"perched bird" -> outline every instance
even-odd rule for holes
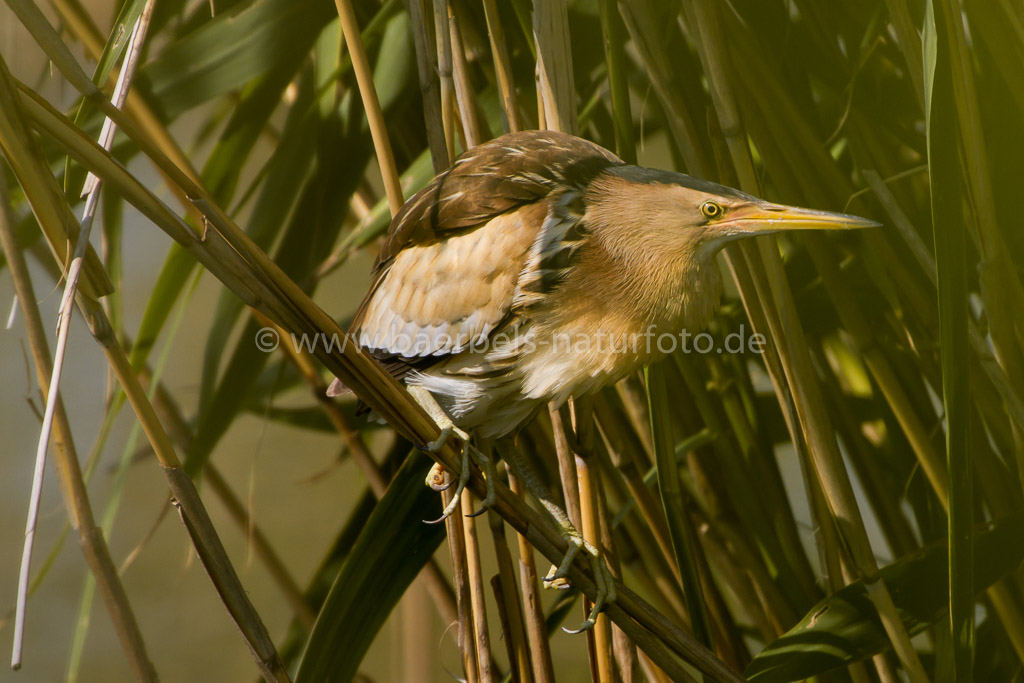
[[[657,335],[701,331],[717,311],[723,284],[713,258],[728,241],[788,229],[845,229],[878,225],[857,217],[774,204],[721,185],[673,172],[628,165],[599,145],[555,131],[530,131],[505,135],[469,150],[405,204],[393,220],[374,267],[372,285],[356,314],[351,331],[360,344],[408,387],[443,429],[443,438],[454,431],[468,441],[468,431],[492,438],[510,434],[546,404],[599,390],[660,357]]]

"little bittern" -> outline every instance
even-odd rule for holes
[[[373,283],[356,314],[351,330],[360,344],[406,385],[443,428],[443,439],[454,430],[466,441],[469,430],[490,438],[508,435],[548,402],[558,403],[613,383],[661,356],[657,335],[701,331],[718,308],[722,285],[713,257],[727,242],[744,237],[789,229],[847,229],[877,225],[858,217],[774,204],[730,188],[682,174],[629,165],[596,144],[557,132],[532,131],[505,135],[468,151],[405,204],[392,223],[373,270]],[[553,511],[579,549],[582,542],[561,513]],[[501,451],[514,469],[510,448]]]

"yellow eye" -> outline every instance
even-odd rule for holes
[[[722,207],[718,203],[711,201],[706,201],[700,208],[702,214],[709,219],[713,219],[722,215],[723,211]]]

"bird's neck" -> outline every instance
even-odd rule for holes
[[[695,333],[704,329],[713,317],[719,305],[722,289],[721,277],[713,261],[689,256],[667,257],[662,253],[652,250],[638,259],[625,259],[616,264],[622,286],[617,296],[633,304],[625,310],[631,310],[636,324],[655,327],[659,332],[674,333],[684,330]]]
[[[585,246],[589,253],[581,255],[579,266],[564,285],[565,304],[554,302],[555,316],[567,323],[570,317],[582,328],[618,335],[630,335],[656,333],[676,334],[684,330],[694,334],[705,328],[718,309],[722,288],[721,277],[713,261],[681,254],[674,258],[655,248],[615,250],[614,246],[594,241]]]

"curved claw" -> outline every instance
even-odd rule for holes
[[[578,634],[591,629],[595,626],[598,615],[609,603],[614,601],[616,597],[614,579],[608,566],[601,556],[598,550],[576,533],[568,532],[570,543],[569,548],[559,567],[544,578],[544,582],[553,582],[565,577],[576,555],[581,548],[586,551],[590,561],[597,589],[592,608],[590,613],[577,629],[562,628],[567,634]]]
[[[470,455],[477,460],[485,474],[487,492],[478,511],[465,515],[470,518],[481,515],[496,503],[496,494],[494,485],[495,469],[494,460],[470,444],[470,435],[458,428],[451,425],[443,428],[437,440],[421,447],[421,451],[438,452],[453,434],[462,441],[462,465],[457,487],[451,500],[445,508],[441,517],[435,520],[424,520],[425,523],[435,524],[443,521],[452,515],[459,504],[459,500],[470,478]],[[443,472],[443,467],[435,464],[427,478],[427,485],[437,491],[447,490],[453,483],[437,484],[438,472]]]
[[[453,478],[449,476],[447,470],[438,463],[434,463],[425,479],[425,484],[434,491],[441,492],[449,489],[455,482]]]
[[[428,524],[436,524],[444,521],[450,517],[458,506],[460,501],[460,497],[468,482],[470,474],[469,461],[469,445],[468,441],[464,441],[462,452],[462,463],[461,470],[456,489],[453,494],[451,500],[444,509],[441,516],[434,520],[422,520]],[[445,489],[449,488],[451,484],[448,484]]]
[[[561,627],[564,632],[570,635],[576,635],[592,629],[596,624],[596,617],[589,617],[581,623],[579,628],[575,629],[571,629],[565,626]]]

